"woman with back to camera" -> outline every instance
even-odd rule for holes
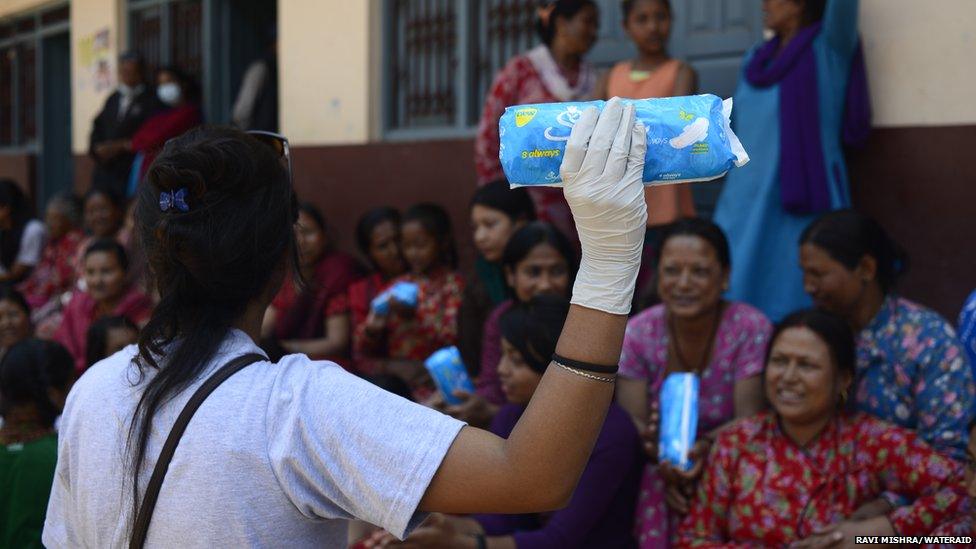
[[[47,547],[123,545],[135,532],[134,523],[164,439],[192,394],[219,367],[249,364],[208,395],[180,438],[152,513],[142,511],[147,543],[156,546],[207,547],[220,546],[333,547],[346,545],[346,519],[359,518],[403,537],[428,513],[521,513],[555,509],[568,502],[606,415],[639,259],[646,212],[640,178],[646,146],[645,129],[635,122],[633,109],[613,100],[601,112],[589,108],[573,130],[561,170],[583,245],[584,260],[573,291],[572,305],[556,351],[564,359],[546,372],[528,408],[507,440],[389,394],[331,364],[292,354],[273,365],[255,355],[263,313],[281,283],[294,254],[295,201],[288,174],[274,153],[289,150],[280,140],[276,150],[240,132],[226,129],[197,130],[166,145],[140,188],[137,220],[161,299],[136,348],[125,349],[89,370],[72,391],[63,418],[57,471],[43,539]]]

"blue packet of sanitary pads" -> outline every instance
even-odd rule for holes
[[[456,390],[462,390],[471,393],[475,393],[475,388],[462,361],[459,350],[454,346],[450,346],[441,349],[433,353],[425,362],[425,366],[443,396],[446,403],[450,405],[458,405],[462,401],[453,395]]]
[[[379,315],[384,315],[389,312],[390,300],[394,299],[398,302],[410,308],[416,308],[419,291],[419,286],[415,283],[402,281],[396,283],[386,290],[382,292],[372,300],[371,305],[372,309]]]
[[[722,100],[714,95],[703,95],[622,101],[636,106],[636,117],[645,126],[647,133],[647,152],[642,180],[648,185],[712,180],[723,176],[728,170],[745,165],[750,159],[730,126],[732,99]],[[593,106],[602,109],[606,101],[591,101],[511,106],[507,108],[499,123],[501,165],[512,187],[533,185],[556,186],[561,184],[560,167],[571,130],[586,108]]]
[[[659,461],[669,463],[682,470],[688,471],[692,465],[688,454],[695,443],[698,419],[699,379],[695,373],[672,373],[666,379],[660,391]]]

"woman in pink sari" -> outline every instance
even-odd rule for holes
[[[497,74],[485,100],[475,144],[475,164],[479,186],[505,177],[499,159],[499,143],[498,122],[506,107],[514,105],[590,100],[597,82],[595,70],[582,58],[596,43],[598,26],[598,10],[593,0],[559,0],[548,4],[539,10],[537,28],[542,44],[510,60]],[[571,215],[561,189],[545,187],[532,187],[529,191],[535,204],[538,219],[552,223],[573,240],[577,239]]]
[[[53,338],[67,348],[75,361],[76,372],[79,376],[86,368],[87,331],[94,321],[105,316],[124,316],[141,328],[149,320],[153,305],[151,299],[127,281],[128,258],[123,247],[112,239],[99,239],[86,248],[83,258],[83,275],[86,285],[86,291],[76,291],[64,311],[61,325]]]

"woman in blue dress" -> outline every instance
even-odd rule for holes
[[[735,98],[734,129],[751,157],[749,165],[729,173],[716,208],[715,221],[725,230],[731,244],[733,269],[729,299],[753,303],[775,321],[796,309],[810,305],[804,292],[798,262],[797,241],[804,228],[821,212],[850,206],[850,194],[841,141],[855,142],[864,140],[870,127],[870,110],[857,27],[859,0],[764,0],[765,25],[775,33],[772,39],[754,48],[746,57]]]

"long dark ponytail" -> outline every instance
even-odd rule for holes
[[[137,194],[136,225],[160,299],[151,318],[139,336],[137,363],[140,384],[150,369],[156,372],[145,386],[132,419],[126,448],[133,499],[133,518],[139,506],[138,478],[144,464],[153,418],[161,406],[198,379],[226,336],[252,301],[273,292],[272,276],[283,277],[288,257],[294,262],[295,240],[292,228],[297,216],[297,204],[285,169],[270,147],[235,129],[200,128],[168,142],[149,170]],[[187,212],[178,203],[162,210],[161,193],[184,194]]]

